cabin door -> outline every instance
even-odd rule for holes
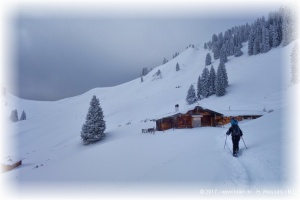
[[[193,118],[193,122],[192,120],[193,126],[193,128],[197,127],[201,127],[201,115],[195,115],[197,116],[192,116]]]

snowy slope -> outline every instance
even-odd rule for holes
[[[11,181],[22,189],[29,184],[46,183],[53,183],[52,188],[57,183],[91,183],[115,186],[129,183],[142,187],[148,185],[155,186],[169,186],[180,185],[187,189],[199,192],[199,188],[234,188],[251,189],[288,186],[295,180],[291,178],[294,164],[288,156],[291,149],[297,146],[291,136],[293,131],[287,129],[287,121],[292,120],[292,116],[286,113],[293,105],[288,97],[298,88],[289,84],[289,76],[286,61],[283,55],[289,55],[293,44],[286,47],[273,49],[268,53],[249,57],[246,52],[247,44],[243,46],[244,56],[238,58],[230,57],[226,66],[229,79],[229,86],[224,97],[212,96],[197,103],[203,106],[217,111],[228,110],[240,110],[261,111],[265,108],[274,111],[256,120],[242,122],[241,127],[244,132],[244,138],[249,149],[245,149],[241,140],[240,144],[242,156],[237,159],[231,156],[231,140],[227,137],[227,144],[224,151],[225,133],[228,127],[222,128],[209,127],[194,129],[158,132],[154,135],[141,134],[141,129],[155,126],[154,122],[149,120],[166,114],[174,112],[174,104],[180,104],[180,111],[196,105],[188,106],[185,101],[186,94],[190,84],[195,84],[204,67],[204,62],[207,51],[199,47],[187,49],[174,59],[163,65],[157,67],[146,76],[142,84],[139,79],[117,86],[105,88],[97,88],[78,96],[53,102],[39,102],[19,99],[8,94],[3,100],[2,107],[4,114],[9,117],[11,110],[17,108],[20,114],[24,109],[27,115],[27,120],[16,123],[6,122],[6,132],[1,140],[6,142],[1,157],[15,155],[24,159],[21,167],[1,175],[5,181]],[[84,123],[90,100],[94,94],[98,97],[105,116],[107,137],[98,143],[83,147],[80,137],[81,126]],[[162,78],[158,79],[153,76],[157,70],[161,70]],[[175,68],[177,61],[180,65],[181,70],[176,72]],[[218,61],[213,61],[213,66],[217,69]]]

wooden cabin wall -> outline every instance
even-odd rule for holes
[[[201,119],[201,126],[212,126],[212,119],[211,121],[212,117],[209,115],[204,115]]]
[[[172,118],[166,118],[156,121],[156,124],[157,130],[161,131],[166,130],[172,128],[173,128],[173,122]]]
[[[177,119],[176,124],[178,129],[179,128],[192,128],[192,117],[189,115],[180,115],[182,116],[178,116]]]

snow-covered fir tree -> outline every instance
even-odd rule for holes
[[[298,50],[298,46],[299,45],[295,44],[292,50],[291,57],[291,82],[294,83],[294,84],[299,82],[299,67],[298,62],[299,64],[298,60],[299,58],[298,55],[299,57]]]
[[[215,87],[215,83],[216,75],[215,70],[213,66],[213,64],[210,69],[209,76],[209,96],[215,94],[215,89],[216,91]]]
[[[226,67],[224,63],[220,63],[223,75],[224,79],[224,84],[225,88],[229,85],[228,81],[228,77]]]
[[[224,96],[226,92],[225,79],[222,67],[223,66],[222,63],[220,63],[217,70],[215,85],[216,90],[215,93],[218,96]]]
[[[158,70],[155,74],[158,78],[162,78],[162,74],[160,70]]]
[[[104,132],[106,128],[106,124],[104,120],[104,117],[102,109],[99,102],[99,98],[98,100],[95,95],[94,95],[90,103],[90,105],[86,118],[86,122],[83,124],[81,133],[81,137],[83,141],[84,144],[87,144],[101,140],[103,136],[105,136]]]
[[[215,60],[219,59],[220,53],[218,38],[216,34],[213,34],[212,39],[212,50],[214,54],[214,58]]]
[[[263,49],[262,53],[266,53],[271,50],[270,46],[269,29],[265,26],[267,25],[263,25],[262,30],[262,49]]]
[[[186,100],[188,104],[192,104],[196,102],[197,98],[196,97],[195,90],[193,85],[191,85],[187,93],[187,95]]]
[[[260,48],[259,39],[255,38],[254,40],[253,49],[253,55],[256,55],[260,53]]]
[[[173,56],[173,58],[177,57],[179,54],[179,52],[176,52]]]
[[[211,64],[211,57],[210,53],[207,53],[205,61],[205,66],[207,66]]]
[[[163,60],[163,64],[166,64],[168,61],[165,57]]]
[[[149,69],[148,71],[147,67],[144,67],[142,70],[142,76],[144,76],[148,74],[149,73]]]
[[[16,122],[19,121],[18,114],[17,110],[13,110],[11,113],[10,118],[12,122]]]
[[[255,39],[254,32],[252,29],[249,35],[248,46],[248,55],[250,55],[250,56],[254,54],[254,41]]]
[[[201,95],[205,98],[207,98],[209,95],[209,71],[206,66],[203,70],[201,77]]]
[[[23,110],[20,118],[20,122],[22,120],[26,120],[27,117],[25,111]]]
[[[278,27],[277,22],[276,24],[270,25],[270,32],[271,38],[269,39],[273,42],[270,43],[272,43],[272,47],[278,47],[280,43],[280,40],[278,31]]]
[[[224,44],[220,51],[220,63],[226,63],[227,61],[227,57],[226,48]]]
[[[176,67],[176,71],[179,71],[180,69],[180,67],[177,61]]]
[[[201,78],[201,76],[198,77],[197,86],[197,99],[200,100],[201,100],[202,90],[201,81],[202,83]]]

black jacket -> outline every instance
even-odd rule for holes
[[[236,126],[238,127],[240,134],[240,136],[243,136],[243,132],[242,131],[239,127],[238,125],[232,125],[226,133],[228,135],[232,134],[233,132],[233,127]]]

